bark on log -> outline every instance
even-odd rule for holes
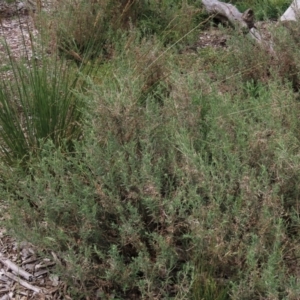
[[[217,18],[218,18],[222,21],[227,20],[235,27],[237,27],[250,30],[254,25],[254,14],[252,9],[248,9],[243,13],[239,12],[239,11],[236,7],[231,4],[221,2],[217,0],[202,0],[202,2],[206,9],[208,13],[215,14]]]
[[[294,0],[292,3],[282,16],[281,15],[280,21],[296,21],[300,16],[300,0]]]
[[[222,20],[227,20],[234,26],[242,29],[244,34],[249,32],[251,37],[259,44],[265,48],[271,53],[274,52],[273,48],[272,43],[264,40],[259,31],[255,28],[254,21],[254,14],[253,10],[249,8],[242,14],[236,7],[231,4],[226,3],[215,0],[201,0],[204,6],[208,13],[214,14]]]

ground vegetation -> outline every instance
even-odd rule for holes
[[[28,61],[9,60],[2,73],[12,70],[13,80],[0,82],[0,133],[1,165],[0,194],[8,215],[4,224],[14,236],[35,243],[44,255],[53,251],[62,261],[55,271],[68,282],[67,294],[74,299],[162,299],[248,300],[299,299],[300,253],[300,209],[299,204],[300,154],[300,77],[299,26],[295,26],[292,33],[288,28],[279,25],[267,27],[277,42],[272,54],[235,29],[218,23],[204,11],[200,1],[174,0],[151,1],[78,0],[64,2],[48,11],[35,13],[35,23],[40,33],[39,47],[34,48],[36,56]],[[281,0],[232,1],[241,11],[251,7],[260,21],[267,26],[280,16],[291,3]]]

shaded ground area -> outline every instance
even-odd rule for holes
[[[198,42],[196,44],[198,48],[203,48],[210,47],[217,48],[222,47],[226,47],[226,43],[229,37],[226,35],[221,31],[215,28],[211,28],[208,30],[200,33]]]

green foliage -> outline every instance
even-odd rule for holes
[[[218,275],[214,269],[216,267],[212,262],[205,259],[201,259],[201,255],[200,252],[197,258],[196,269],[195,276],[192,289],[192,297],[196,300],[200,299],[211,300],[226,300],[230,299],[228,292],[229,290],[229,283],[223,282],[225,280],[218,279]]]
[[[98,59],[102,60],[113,56],[118,45],[120,38],[128,33],[133,27],[138,28],[142,37],[156,35],[166,44],[177,42],[180,39],[197,25],[196,16],[200,13],[199,9],[192,5],[187,4],[186,1],[172,1],[168,0],[158,1],[139,1],[133,0],[119,1],[115,0],[79,1],[72,1],[68,0],[58,4],[55,13],[48,22],[55,32],[52,44],[57,45],[60,51],[76,61],[81,62],[89,58]],[[196,34],[189,34],[184,41],[189,40],[195,40]],[[43,18],[40,23],[45,23]]]
[[[73,142],[81,136],[81,105],[80,100],[71,89],[75,88],[80,73],[73,72],[62,62],[44,57],[36,61],[34,59],[27,63],[19,63],[10,61],[11,70],[13,80],[4,79],[0,85],[0,122],[1,130],[0,134],[1,142],[1,150],[4,154],[4,158],[9,164],[13,164],[17,160],[24,161],[28,160],[31,155],[39,152],[42,144],[49,138],[57,148],[65,144],[67,150],[71,150]]]
[[[249,8],[251,8],[254,10],[255,14],[257,20],[270,19],[276,19],[281,15],[283,14],[286,9],[290,6],[291,2],[292,1],[286,0],[249,0],[245,1],[236,0],[232,1],[223,1],[225,2],[229,2],[237,6],[242,12]]]
[[[299,58],[297,29],[279,28],[274,33],[274,55],[259,47],[244,36],[233,36],[232,31],[223,31],[232,38],[227,41],[227,49],[202,49],[195,53],[178,54],[175,46],[166,48],[166,43],[184,35],[190,24],[182,32],[175,20],[188,8],[195,9],[190,2],[148,1],[142,8],[137,1],[125,1],[118,7],[115,2],[86,2],[88,12],[94,3],[110,9],[108,16],[119,15],[115,25],[106,23],[103,45],[107,46],[107,31],[116,41],[112,55],[101,61],[87,61],[87,66],[95,64],[93,75],[81,77],[61,59],[62,64],[31,63],[31,69],[12,64],[15,82],[3,81],[3,120],[11,120],[2,123],[11,144],[22,133],[27,144],[41,131],[39,138],[22,154],[11,156],[9,161],[34,154],[39,149],[38,159],[28,161],[26,169],[0,164],[1,184],[1,198],[6,199],[10,217],[5,224],[13,233],[34,243],[44,250],[59,253],[65,264],[56,270],[68,281],[68,295],[75,299],[95,299],[97,295],[104,299],[218,299],[222,300],[299,299],[299,245],[299,181],[300,151]],[[76,121],[65,121],[75,133],[56,137],[56,124],[61,124],[59,116],[54,123],[54,116],[65,110],[64,120],[68,120],[72,111]],[[19,100],[22,108],[28,107],[28,114],[15,114]],[[88,58],[89,49],[73,48],[83,57]],[[83,2],[73,2],[70,9],[84,9]],[[84,126],[76,126],[82,123],[81,104],[85,104]],[[133,12],[147,11],[147,17]],[[8,131],[12,123],[18,130]],[[161,20],[159,12],[165,13],[165,20]],[[72,154],[65,151],[71,144]],[[130,17],[122,19],[126,12]]]

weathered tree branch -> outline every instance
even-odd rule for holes
[[[226,3],[215,0],[201,0],[204,6],[208,13],[214,14],[222,21],[228,21],[232,26],[237,27],[242,29],[244,33],[248,33],[256,42],[265,48],[272,53],[274,53],[272,41],[266,41],[257,29],[256,29],[254,21],[254,14],[253,10],[249,8],[242,14],[236,7],[231,4]],[[281,15],[280,21],[296,21],[300,16],[300,0],[294,0],[292,3],[282,16]]]
[[[0,275],[3,275],[17,282],[26,288],[35,292],[36,293],[41,293],[42,291],[42,289],[38,287],[34,286],[23,280],[11,273],[3,271],[0,271]]]
[[[217,0],[202,0],[203,5],[204,5],[207,12],[212,14],[216,14],[216,17],[220,19],[222,21],[227,20],[235,27],[237,27],[250,30],[254,25],[254,14],[252,9],[248,9],[243,13],[239,12],[239,11],[236,7],[231,4],[221,2]]]
[[[281,15],[280,21],[295,21],[299,18],[300,14],[300,0],[294,0],[292,3],[282,16]]]
[[[32,281],[34,276],[21,268],[12,262],[11,260],[4,258],[0,255],[0,262],[6,266],[6,267],[12,271],[17,275],[19,275],[25,278],[26,280],[31,281]]]
[[[259,31],[255,28],[254,19],[254,14],[253,10],[249,8],[243,13],[239,12],[237,8],[231,4],[226,3],[215,0],[201,0],[204,6],[208,13],[216,14],[217,17],[222,21],[227,20],[235,27],[241,28],[243,31],[243,33],[249,33],[251,37],[259,44],[267,49],[272,53],[274,52],[272,45],[270,42],[264,40],[262,36]]]

